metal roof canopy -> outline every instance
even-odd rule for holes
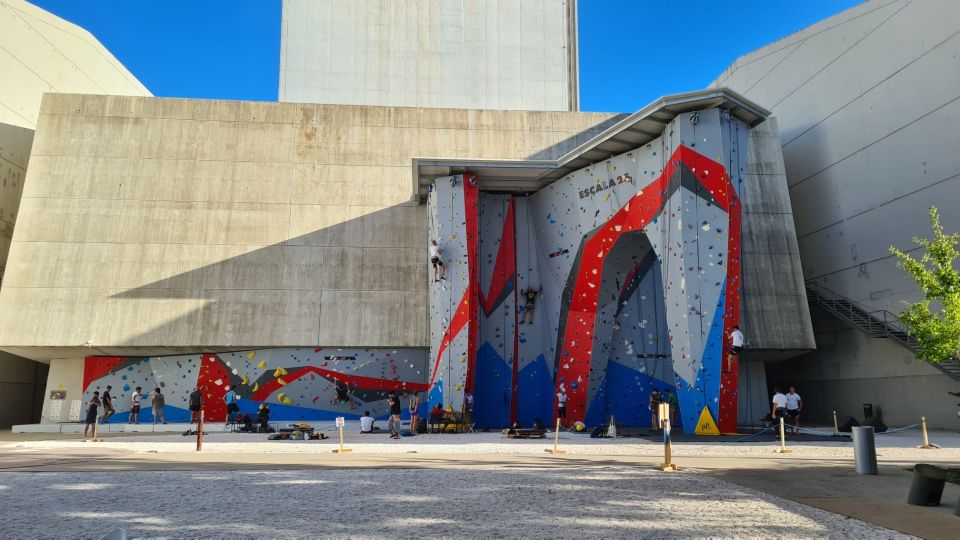
[[[689,112],[713,108],[720,108],[752,127],[764,121],[771,113],[728,88],[718,88],[662,97],[623,119],[585,143],[556,160],[514,160],[438,158],[413,158],[414,199],[424,203],[429,186],[436,178],[461,174],[471,174],[480,177],[480,190],[513,193],[529,193],[537,191],[572,172],[640,147],[661,136],[666,125],[679,115]]]

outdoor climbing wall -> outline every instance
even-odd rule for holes
[[[431,284],[431,306],[435,369],[431,379],[435,393],[449,380],[455,392],[476,380],[477,422],[483,427],[499,427],[518,419],[523,424],[554,418],[558,389],[568,392],[568,425],[578,420],[594,426],[614,416],[620,424],[649,425],[648,398],[653,389],[675,392],[679,402],[678,421],[687,432],[716,425],[722,433],[736,431],[737,368],[726,374],[721,366],[728,350],[727,336],[740,318],[740,187],[746,166],[748,127],[719,109],[710,109],[678,117],[667,125],[661,137],[644,146],[577,171],[526,197],[481,193],[478,205],[471,202],[474,186],[455,177],[437,180],[430,196],[431,237],[445,241],[445,261],[449,258],[447,287]],[[526,290],[537,291],[533,323],[523,324]],[[473,241],[478,242],[476,266],[470,260]],[[461,396],[443,400],[458,409]],[[472,327],[477,329],[477,346],[470,345]]]
[[[513,198],[509,196],[481,193],[479,197],[479,262],[478,267],[479,291],[479,332],[474,393],[475,401],[475,421],[479,427],[495,428],[507,425],[516,417],[516,346],[517,310],[515,281],[517,253],[515,238],[516,211]]]
[[[461,175],[437,179],[428,197],[428,242],[436,241],[441,251],[441,258],[446,269],[446,280],[434,281],[432,268],[429,273],[429,289],[431,344],[430,354],[431,360],[428,401],[432,404],[441,403],[458,411],[463,408],[464,394],[472,388],[477,347],[478,321],[477,309],[479,292],[477,270],[479,253],[478,222],[479,217],[477,181],[475,177]],[[430,264],[429,253],[424,253],[425,260]]]
[[[195,387],[201,387],[206,400],[205,419],[212,421],[225,421],[226,413],[223,397],[231,385],[236,385],[241,412],[254,415],[263,403],[270,407],[272,421],[329,420],[339,416],[357,418],[368,410],[375,416],[383,417],[388,414],[387,393],[395,389],[401,396],[427,390],[427,351],[420,349],[394,349],[285,348],[228,353],[157,357],[86,357],[84,366],[83,381],[84,399],[91,399],[93,390],[103,392],[108,385],[112,386],[117,422],[126,422],[134,389],[139,385],[147,396],[160,387],[166,402],[165,413],[168,422],[189,422],[188,397]],[[331,403],[335,395],[335,383],[339,380],[347,383],[349,402]],[[145,397],[140,417],[141,422],[152,422],[149,400]],[[426,402],[422,404],[423,413],[427,410]]]

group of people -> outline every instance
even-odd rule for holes
[[[781,387],[775,387],[772,399],[771,417],[774,422],[779,422],[780,417],[784,419],[785,424],[791,426],[789,429],[796,433],[799,433],[800,427],[800,415],[803,405],[802,397],[797,393],[795,386],[790,386],[786,394],[782,393]]]
[[[466,392],[464,396],[464,403],[461,417],[457,418],[455,413],[444,410],[441,404],[437,403],[430,411],[429,418],[422,420],[424,424],[428,423],[440,429],[445,429],[447,425],[457,422],[461,422],[468,425],[472,424],[472,419],[474,407],[474,398],[472,393]],[[402,403],[401,398],[396,391],[389,391],[387,399],[389,410],[388,428],[391,439],[401,439],[401,422]],[[409,436],[416,436],[419,430],[421,422],[419,411],[421,400],[419,393],[414,392],[407,395],[407,403],[410,422]],[[368,409],[360,419],[360,433],[365,434],[374,433],[379,430],[375,426],[376,420]]]
[[[85,429],[85,436],[96,422],[101,406],[103,409],[103,415],[100,423],[107,423],[116,412],[114,404],[114,399],[111,393],[113,386],[107,385],[102,395],[99,391],[94,391],[92,397],[87,403],[87,409]],[[148,397],[153,413],[153,423],[167,424],[164,414],[165,397],[159,387]],[[139,425],[139,417],[143,399],[142,387],[136,387],[131,396],[130,410],[127,424]]]

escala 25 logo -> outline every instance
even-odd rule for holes
[[[623,174],[607,181],[601,181],[587,188],[582,189],[578,192],[581,199],[589,197],[614,187],[620,184],[629,182],[632,183],[633,181],[632,177],[628,174]]]

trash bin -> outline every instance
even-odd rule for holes
[[[907,500],[907,504],[921,506],[939,506],[946,481],[947,471],[943,468],[927,464],[917,464],[914,468],[913,476]]]
[[[874,416],[874,409],[873,404],[869,403],[862,404],[865,421],[864,423],[870,423]]]
[[[854,452],[856,472],[862,475],[877,475],[878,471],[874,435],[874,430],[872,426],[857,426],[852,428],[852,437]]]

